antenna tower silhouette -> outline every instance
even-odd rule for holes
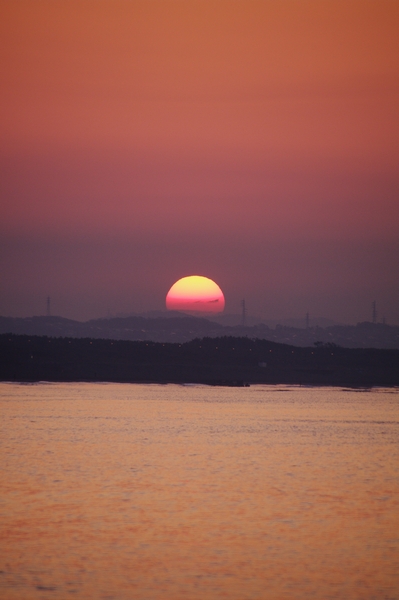
[[[47,305],[46,316],[49,317],[51,316],[50,303],[50,296],[48,296],[47,299]]]
[[[377,316],[376,301],[373,301],[372,306],[372,323],[375,324],[377,323]]]

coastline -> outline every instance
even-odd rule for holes
[[[0,380],[14,382],[90,382],[183,384],[188,383],[241,387],[252,384],[275,384],[356,387],[362,388],[399,386],[399,350],[363,349],[342,348],[331,344],[315,347],[302,348],[256,339],[227,337],[197,339],[183,344],[123,341],[83,338],[52,338],[45,336],[34,336],[2,334],[0,338]]]

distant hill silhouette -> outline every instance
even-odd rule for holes
[[[394,349],[399,348],[399,327],[365,322],[355,326],[337,325],[326,327],[311,327],[307,329],[278,325],[273,329],[263,324],[248,326],[227,326],[204,318],[191,316],[180,313],[172,313],[165,316],[144,317],[136,316],[98,319],[81,322],[59,317],[44,317],[18,318],[0,317],[0,333],[7,333],[57,337],[64,337],[123,340],[183,343],[197,338],[229,336],[261,339],[303,347],[313,346],[317,343],[330,343],[349,348],[377,348]]]
[[[366,387],[399,385],[399,350],[341,348],[328,344],[307,348],[301,348],[258,339],[225,337],[195,339],[185,344],[102,340],[90,338],[56,338],[7,334],[1,334],[0,339],[0,380],[22,382],[53,381],[80,381],[178,383],[200,383],[214,385],[243,386],[247,383],[322,385]]]

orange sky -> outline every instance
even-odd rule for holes
[[[369,306],[375,298],[390,320],[399,322],[398,254],[399,204],[398,200],[399,4],[396,0],[320,1],[183,0],[1,1],[0,23],[2,44],[1,75],[1,157],[3,180],[0,232],[4,240],[0,267],[5,286],[0,314],[30,314],[41,311],[47,293],[57,300],[61,314],[83,318],[104,314],[107,308],[123,311],[162,307],[166,291],[179,277],[199,272],[216,280],[225,292],[227,309],[235,312],[244,294],[249,308],[275,317],[279,308],[288,315],[310,311],[346,321],[369,318]]]

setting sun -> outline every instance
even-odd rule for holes
[[[225,301],[223,293],[219,286],[211,279],[201,276],[194,276],[183,277],[175,283],[170,289],[166,297],[166,308],[169,310],[175,310],[195,312],[199,312],[218,313],[224,311]]]

